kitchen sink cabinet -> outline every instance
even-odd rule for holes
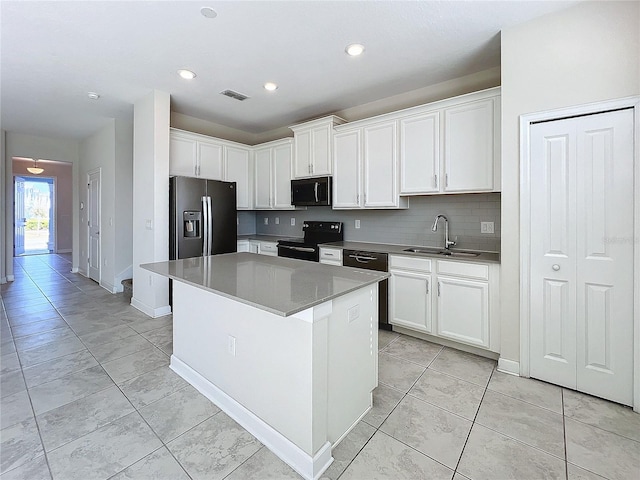
[[[309,122],[289,127],[294,133],[293,178],[302,178],[316,176],[332,175],[333,146],[333,127],[346,121],[336,116],[330,116]]]
[[[373,123],[359,122],[358,126],[337,127],[334,142],[333,209],[353,209],[368,208],[372,209],[407,208],[407,200],[400,198],[397,186],[398,179],[397,174],[398,167],[397,158],[397,125],[395,121]]]
[[[294,208],[291,204],[291,174],[292,142],[290,138],[283,141],[270,142],[262,145],[254,150],[255,176],[255,209],[266,209],[289,210]]]
[[[499,351],[499,264],[474,262],[460,262],[448,260],[435,260],[395,255],[390,255],[390,324],[495,352]]]

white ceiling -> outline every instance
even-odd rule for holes
[[[260,133],[500,65],[500,29],[570,6],[573,1],[244,1],[18,1],[1,1],[1,127],[8,131],[45,136],[82,139],[100,129],[107,119],[133,115],[133,103],[154,89],[170,93],[173,111],[253,133]],[[346,45],[356,42],[365,44],[366,52],[355,59],[344,54]],[[224,89],[233,89],[252,97],[242,103],[218,94]],[[189,82],[177,77],[178,68],[192,69],[198,76]],[[211,20],[199,14],[202,6],[211,6],[219,15]],[[280,88],[271,94],[261,87],[267,81],[277,82]],[[97,102],[86,98],[90,90],[102,96]]]

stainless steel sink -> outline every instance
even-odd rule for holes
[[[447,250],[435,248],[423,247],[413,247],[402,250],[406,252],[417,253],[447,256],[453,257],[464,258],[470,258],[477,257],[481,254],[477,252],[463,251]]]

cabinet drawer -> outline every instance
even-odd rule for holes
[[[320,250],[320,260],[329,260],[338,262],[342,263],[342,249],[326,248],[322,247]]]
[[[260,242],[259,251],[259,253],[267,255],[277,255],[277,245],[276,243],[264,242]]]
[[[437,273],[440,274],[450,275],[466,277],[488,280],[489,274],[489,266],[485,264],[478,264],[458,262],[437,260]]]
[[[390,258],[390,268],[395,268],[409,270],[413,270],[427,273],[431,273],[431,259],[405,256],[395,256],[391,255]]]

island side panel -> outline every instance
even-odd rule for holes
[[[372,407],[372,392],[378,384],[378,285],[374,284],[351,293],[334,299],[329,329],[329,387],[328,396],[329,410],[328,414],[329,424],[328,439],[333,444],[340,441]]]
[[[327,392],[327,319],[305,321],[295,316],[282,317],[179,282],[174,282],[174,356],[283,435],[312,457],[327,441],[326,405],[318,401],[318,392]],[[235,341],[235,356],[230,344]]]

